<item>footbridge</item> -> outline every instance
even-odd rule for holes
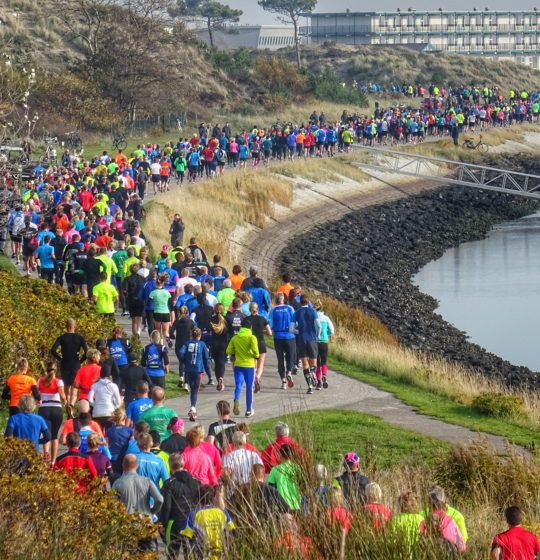
[[[354,146],[353,153],[353,163],[366,170],[395,173],[443,183],[496,191],[528,197],[540,199],[540,176],[450,160],[443,159],[383,148],[362,146]]]

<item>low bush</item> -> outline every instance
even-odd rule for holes
[[[269,112],[283,111],[286,107],[290,105],[291,99],[289,95],[285,93],[281,92],[274,92],[266,95],[265,100],[265,107]]]
[[[71,296],[63,289],[58,286],[48,284],[44,281],[20,277],[8,272],[0,271],[0,300],[2,304],[2,319],[0,323],[0,370],[2,383],[11,373],[14,362],[20,357],[25,357],[29,360],[30,373],[37,376],[41,374],[43,365],[50,356],[50,350],[56,338],[65,331],[65,321],[73,317],[77,323],[77,330],[92,345],[98,338],[108,338],[115,324],[114,319],[104,318],[98,314],[96,307],[81,296]]]
[[[98,558],[105,560],[119,560],[127,557],[141,560],[155,557],[129,552],[137,548],[137,542],[153,536],[155,530],[151,523],[137,516],[127,514],[124,505],[112,495],[101,491],[101,482],[97,480],[91,490],[85,493],[75,493],[77,485],[72,476],[68,476],[62,471],[51,471],[30,442],[12,438],[0,438],[0,557],[4,559],[37,560],[56,558],[64,560],[88,560]]]
[[[253,105],[249,104],[241,104],[234,107],[232,113],[248,117],[252,117],[257,115],[257,111],[255,107]]]
[[[307,73],[308,79],[309,89],[315,98],[321,101],[331,101],[335,103],[342,103],[353,104],[359,107],[368,107],[369,104],[366,95],[359,89],[348,87],[342,87],[340,80],[329,69],[320,74]]]
[[[517,418],[523,415],[523,404],[520,398],[510,395],[505,395],[501,393],[487,392],[479,395],[474,398],[471,405],[479,412],[485,415],[501,419],[512,419]]]

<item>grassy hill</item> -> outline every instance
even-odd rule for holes
[[[440,86],[457,85],[500,86],[506,93],[512,87],[524,87],[528,89],[538,89],[540,82],[540,71],[509,61],[494,61],[478,56],[467,56],[439,52],[429,53],[418,53],[404,47],[384,48],[373,46],[334,45],[329,46],[312,44],[303,48],[301,61],[314,72],[321,72],[330,69],[349,84],[355,79],[360,83],[373,82],[389,85],[405,82],[426,84],[434,83]],[[290,61],[294,61],[294,51],[290,49],[282,49],[278,54]]]

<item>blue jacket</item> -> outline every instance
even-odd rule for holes
[[[270,326],[276,339],[292,339],[295,337],[294,333],[289,332],[290,325],[292,321],[294,310],[291,306],[282,304],[275,307],[269,312],[268,321]]]
[[[333,335],[335,331],[334,326],[332,322],[328,316],[321,311],[318,311],[318,316],[321,326],[321,332],[317,342],[327,343],[330,335]]]
[[[154,304],[153,300],[149,299],[150,293],[156,289],[156,283],[155,278],[144,283],[141,287],[138,294],[138,298],[143,300],[145,303],[145,308],[148,310],[154,310]],[[150,302],[150,305],[147,303]]]
[[[246,291],[251,294],[253,298],[253,302],[257,303],[259,310],[259,315],[267,318],[271,307],[271,302],[270,298],[269,293],[266,289],[262,288],[248,288]]]
[[[205,343],[199,340],[192,339],[186,342],[178,352],[178,358],[180,362],[184,364],[186,373],[201,373],[209,368],[209,352]]]

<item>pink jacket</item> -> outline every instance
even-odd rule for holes
[[[460,530],[457,525],[456,521],[451,517],[442,511],[434,511],[431,513],[432,519],[428,523],[428,527],[432,524],[435,529],[439,529],[444,537],[445,538],[455,544],[460,553],[466,551],[466,545]],[[425,519],[420,526],[420,533],[426,535],[427,533]]]
[[[201,447],[193,448],[187,447],[183,453],[184,465],[185,470],[195,477],[204,485],[216,486],[218,481],[210,457]]]
[[[218,449],[214,444],[210,444],[209,442],[204,441],[200,443],[200,448],[210,457],[212,465],[215,469],[215,473],[218,478],[221,471],[221,457],[220,453]]]

